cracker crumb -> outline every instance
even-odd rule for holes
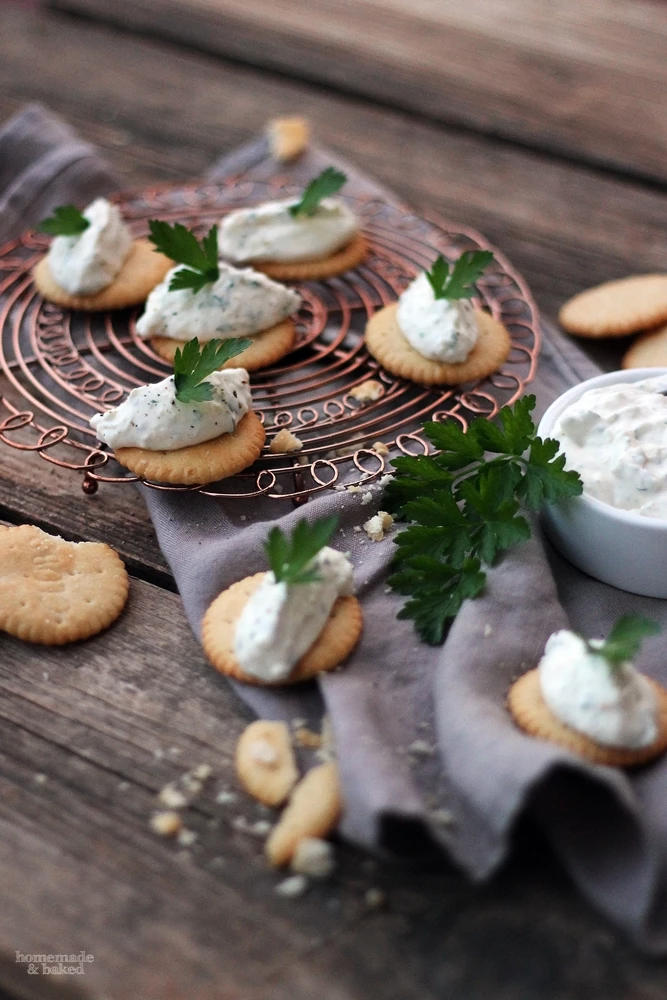
[[[129,787],[129,782],[125,781],[120,781],[117,786],[118,791],[123,792],[125,792]]]
[[[158,801],[169,809],[175,810],[185,808],[188,804],[188,798],[183,791],[178,788],[175,783],[169,783],[162,788],[158,795]]]
[[[290,453],[300,451],[303,447],[303,442],[284,426],[274,437],[269,447],[270,453]]]
[[[44,671],[43,674],[43,679],[44,681],[48,681],[49,679],[49,673],[48,671]]]
[[[179,844],[184,847],[189,847],[197,840],[197,834],[193,831],[183,827],[177,834],[177,840]]]
[[[420,738],[411,743],[408,749],[410,753],[422,756],[432,756],[435,752],[435,747]]]
[[[291,867],[294,872],[316,879],[326,879],[330,877],[335,869],[336,865],[334,850],[332,844],[320,838],[310,837],[305,837],[298,842],[291,863]]]
[[[392,515],[385,511],[378,511],[376,514],[363,524],[363,528],[369,538],[373,541],[378,542],[382,541],[386,534],[391,528],[394,522]]]
[[[301,728],[307,726],[308,722],[307,718],[300,717],[296,717],[290,720],[290,725],[296,729]]]
[[[287,898],[296,898],[304,894],[308,886],[308,881],[304,874],[296,874],[285,879],[276,886],[275,890],[277,894]]]
[[[392,591],[392,587],[388,585],[384,587],[384,594],[390,594]]]
[[[176,837],[180,832],[182,828],[182,821],[180,816],[177,812],[171,811],[164,811],[155,814],[151,817],[150,822],[151,829],[161,837],[170,838]]]
[[[492,626],[488,623],[486,623],[484,627],[483,634],[485,638],[489,637],[493,634],[493,630]]]
[[[369,379],[354,387],[350,390],[349,395],[364,404],[376,401],[383,395],[384,391],[382,384],[376,380]]]
[[[372,448],[376,453],[382,456],[387,456],[390,452],[388,446],[384,442],[380,441],[373,442]]]
[[[361,500],[361,505],[367,505],[372,501],[373,497],[372,492],[368,491],[362,495]]]
[[[386,903],[386,895],[382,890],[376,887],[372,887],[367,890],[364,895],[364,902],[369,909],[381,909]]]
[[[205,782],[212,775],[212,768],[206,764],[199,764],[191,772],[195,779],[201,782]]]
[[[358,533],[362,531],[362,527],[360,525],[357,525],[353,526],[353,531],[356,533]]]
[[[394,473],[387,473],[381,477],[376,485],[383,490],[390,483],[394,480]]]
[[[230,790],[224,789],[217,794],[215,799],[216,803],[223,805],[230,805],[236,803],[238,800],[238,794]]]
[[[307,149],[310,137],[310,127],[307,119],[302,116],[290,116],[270,120],[267,126],[267,133],[271,155],[276,159],[282,162],[290,162],[302,154]]]
[[[254,835],[260,837],[266,837],[270,832],[273,825],[269,820],[256,820],[247,830]]]
[[[438,825],[447,826],[454,824],[455,820],[454,816],[451,811],[442,808],[434,810],[431,814],[432,821]]]
[[[274,767],[278,762],[278,755],[272,744],[267,739],[257,739],[250,744],[249,753],[253,760],[268,767]]]
[[[306,727],[299,727],[294,730],[293,737],[297,746],[306,748],[317,749],[321,747],[321,736]]]
[[[351,485],[346,487],[348,493],[355,494],[362,492],[360,486],[356,485]]]
[[[47,776],[42,773],[36,773],[34,776],[35,783],[41,785],[47,783]]]

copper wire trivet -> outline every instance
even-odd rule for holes
[[[471,415],[493,416],[500,406],[515,400],[534,375],[540,340],[537,309],[524,282],[494,247],[495,262],[477,286],[481,303],[510,330],[513,350],[501,371],[470,386],[425,388],[388,374],[369,356],[362,342],[367,317],[397,296],[420,269],[430,265],[438,252],[452,259],[465,249],[490,248],[480,234],[433,219],[425,220],[375,198],[348,199],[361,218],[372,250],[365,265],[337,279],[299,285],[304,301],[297,325],[297,349],[281,363],[252,376],[253,404],[267,428],[267,445],[261,459],[250,469],[216,487],[174,487],[147,481],[146,485],[160,490],[195,489],[216,497],[248,497],[260,495],[301,500],[342,480],[348,485],[366,482],[384,473],[386,457],[372,448],[381,441],[395,454],[419,454],[430,448],[420,432],[423,421],[456,418],[464,427]],[[119,403],[134,386],[166,377],[171,371],[135,333],[135,321],[142,310],[93,314],[69,312],[44,301],[32,285],[31,269],[48,246],[48,238],[30,232],[0,249],[0,367],[9,385],[0,397],[0,441],[16,449],[38,452],[46,461],[82,474],[84,492],[93,493],[100,482],[127,483],[139,481],[115,463],[112,452],[100,449],[87,422],[92,414]],[[136,236],[146,234],[149,217],[180,221],[203,232],[230,208],[295,193],[284,178],[260,183],[234,178],[222,182],[174,188],[159,187],[117,198]],[[303,452],[274,455],[267,448],[280,427],[287,427],[304,442]],[[371,377],[384,386],[380,400],[361,406],[349,391]]]

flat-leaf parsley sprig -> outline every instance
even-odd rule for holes
[[[493,253],[489,251],[465,251],[451,267],[442,255],[438,256],[431,269],[426,271],[426,276],[433,290],[435,300],[446,299],[451,301],[472,298],[475,293],[474,285],[493,260]]]
[[[217,280],[219,276],[218,247],[218,227],[213,225],[202,241],[198,241],[194,233],[180,223],[170,224],[160,220],[149,220],[150,240],[158,251],[178,264],[184,265],[175,272],[170,281],[169,290],[191,289],[194,293],[200,291],[204,286]]]
[[[284,582],[289,585],[309,583],[319,580],[320,576],[315,568],[308,565],[323,547],[329,543],[338,525],[338,519],[335,514],[312,522],[303,519],[298,522],[289,539],[277,526],[272,528],[265,543],[265,549],[270,567],[277,582]]]
[[[206,342],[200,350],[198,338],[193,338],[181,348],[176,349],[174,359],[174,371],[175,395],[178,401],[184,403],[202,402],[212,399],[212,385],[204,381],[208,376],[219,369],[229,360],[251,346],[252,341],[248,339],[232,338],[224,340],[216,339]]]
[[[39,231],[55,236],[76,236],[84,232],[90,225],[90,221],[73,205],[69,204],[57,207],[53,210],[53,215],[42,220],[38,227]]]
[[[535,396],[527,396],[499,411],[497,424],[481,417],[472,421],[466,431],[453,421],[443,423],[427,422],[423,432],[438,451],[432,455],[400,457],[392,461],[396,475],[384,494],[388,508],[412,523],[395,537],[397,552],[389,582],[393,590],[409,598],[398,617],[412,619],[421,638],[431,644],[441,643],[449,620],[456,615],[464,599],[478,595],[485,583],[484,566],[491,566],[499,553],[530,537],[529,524],[520,511],[522,505],[537,511],[545,501],[551,503],[580,494],[583,488],[578,472],[565,470],[565,457],[558,454],[558,441],[538,438],[531,414],[535,406]]]
[[[594,653],[603,657],[612,671],[616,671],[625,662],[633,660],[640,651],[643,640],[661,632],[661,626],[655,621],[636,614],[630,614],[619,617],[606,639],[602,642],[584,639],[589,652]]]
[[[339,191],[347,181],[346,174],[330,166],[308,184],[304,191],[300,201],[289,208],[289,212],[292,217],[307,216],[312,216],[323,199]]]

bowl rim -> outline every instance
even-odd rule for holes
[[[554,424],[566,407],[591,389],[607,385],[635,382],[654,377],[667,376],[667,367],[651,367],[647,368],[623,369],[594,376],[579,383],[567,390],[556,398],[545,411],[538,424],[537,434],[542,438],[550,437]],[[565,502],[577,502],[612,520],[650,531],[667,531],[667,518],[648,517],[635,511],[617,508],[585,492]]]

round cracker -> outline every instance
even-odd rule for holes
[[[475,309],[480,332],[477,342],[465,361],[457,364],[443,363],[426,358],[409,344],[399,326],[397,316],[398,303],[392,303],[375,313],[368,322],[365,335],[366,346],[370,354],[390,373],[425,385],[456,385],[477,380],[497,370],[508,357],[511,347],[510,336],[504,325],[485,312]]]
[[[259,416],[252,409],[241,419],[234,432],[195,445],[173,450],[154,451],[135,447],[118,448],[113,452],[117,461],[132,472],[144,479],[171,484],[192,486],[213,483],[238,473],[249,467],[260,455],[265,439],[265,431]]]
[[[68,309],[94,311],[121,309],[143,303],[151,291],[158,285],[173,266],[173,262],[155,250],[152,244],[145,240],[136,240],[119,273],[111,284],[93,295],[73,295],[67,292],[58,285],[52,275],[46,255],[38,262],[33,271],[35,286],[45,299]]]
[[[208,608],[202,623],[202,642],[205,653],[215,668],[226,675],[250,684],[272,686],[310,680],[319,673],[332,670],[343,662],[355,647],[360,637],[362,629],[362,608],[355,596],[340,596],[334,604],[329,617],[317,639],[300,659],[287,679],[276,682],[263,681],[243,672],[235,658],[233,650],[236,625],[247,601],[259,586],[266,574],[262,572],[237,582],[221,593]]]
[[[255,371],[273,364],[280,360],[293,349],[296,337],[295,324],[290,318],[252,336],[252,344],[246,350],[227,361],[220,369],[241,367],[248,371]],[[166,337],[154,336],[149,339],[150,346],[164,361],[173,364],[176,349],[185,347],[185,342]],[[240,333],[240,337],[246,336]]]
[[[357,234],[350,243],[328,256],[299,262],[263,261],[251,261],[253,268],[264,273],[272,279],[280,281],[296,281],[321,280],[339,275],[358,266],[366,257],[368,249],[367,241],[363,235]]]
[[[598,338],[623,336],[654,327],[667,321],[667,275],[649,274],[635,276],[605,283],[580,293],[564,304],[559,313],[559,323],[569,333],[585,338]]]
[[[635,340],[625,354],[622,361],[622,367],[625,369],[651,367],[667,367],[667,324],[655,330],[642,335]]]
[[[0,629],[24,641],[48,645],[59,645],[88,638],[107,628],[120,615],[128,596],[130,579],[118,554],[106,544],[93,542],[69,542],[57,536],[53,536],[30,524],[7,528],[0,533]]]
[[[557,744],[580,755],[597,764],[619,767],[630,767],[645,763],[662,754],[667,748],[667,690],[648,677],[657,698],[658,712],[658,736],[652,745],[635,750],[603,746],[559,721],[547,706],[542,696],[538,669],[533,669],[515,681],[509,691],[507,701],[508,707],[518,726],[531,735]]]

